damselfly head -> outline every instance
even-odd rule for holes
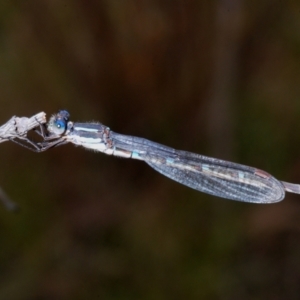
[[[51,117],[47,126],[47,129],[51,136],[52,135],[60,135],[64,134],[67,129],[70,115],[66,110],[60,110],[59,112]]]

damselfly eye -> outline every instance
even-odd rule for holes
[[[62,120],[59,119],[55,121],[54,124],[55,129],[53,129],[53,132],[56,134],[63,134],[65,132],[66,128],[66,122]]]
[[[66,131],[67,127],[67,122],[61,119],[56,118],[55,114],[54,116],[51,117],[48,124],[47,129],[50,135],[61,135]]]

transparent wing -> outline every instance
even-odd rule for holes
[[[272,203],[280,201],[285,197],[285,188],[281,182],[269,174],[261,170],[243,165],[200,155],[189,152],[177,150],[142,138],[124,135],[111,132],[113,141],[116,148],[132,152],[132,158],[143,160],[155,170],[171,179],[189,187],[199,191],[220,197],[239,201],[255,203]]]
[[[203,156],[184,151],[176,151],[177,157],[174,159],[167,159],[158,155],[148,153],[144,157],[144,161],[153,168],[162,174],[180,183],[196,190],[220,197],[239,201],[255,203],[272,203],[280,201],[284,198],[285,194],[284,188],[282,183],[266,172],[253,168],[237,164]]]

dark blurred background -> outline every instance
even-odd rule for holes
[[[1,102],[0,123],[4,124],[13,115],[30,116],[44,110],[48,117],[60,109],[69,109],[72,121],[100,121],[118,133],[140,136],[176,148],[253,166],[267,171],[279,179],[297,183],[300,179],[300,1],[273,1],[227,0],[211,1],[189,0],[69,1],[3,1],[0,6],[0,80]],[[142,162],[112,157],[67,145],[37,155],[10,142],[1,145],[1,162],[0,185],[22,208],[16,215],[0,208],[0,300],[71,299],[300,299],[300,227],[298,223],[300,212],[300,195],[288,194],[282,203],[271,205],[256,205],[225,200],[194,191],[165,178]]]

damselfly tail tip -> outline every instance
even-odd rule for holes
[[[282,181],[281,181],[286,191],[289,192],[293,193],[300,194],[300,184],[294,184]]]

